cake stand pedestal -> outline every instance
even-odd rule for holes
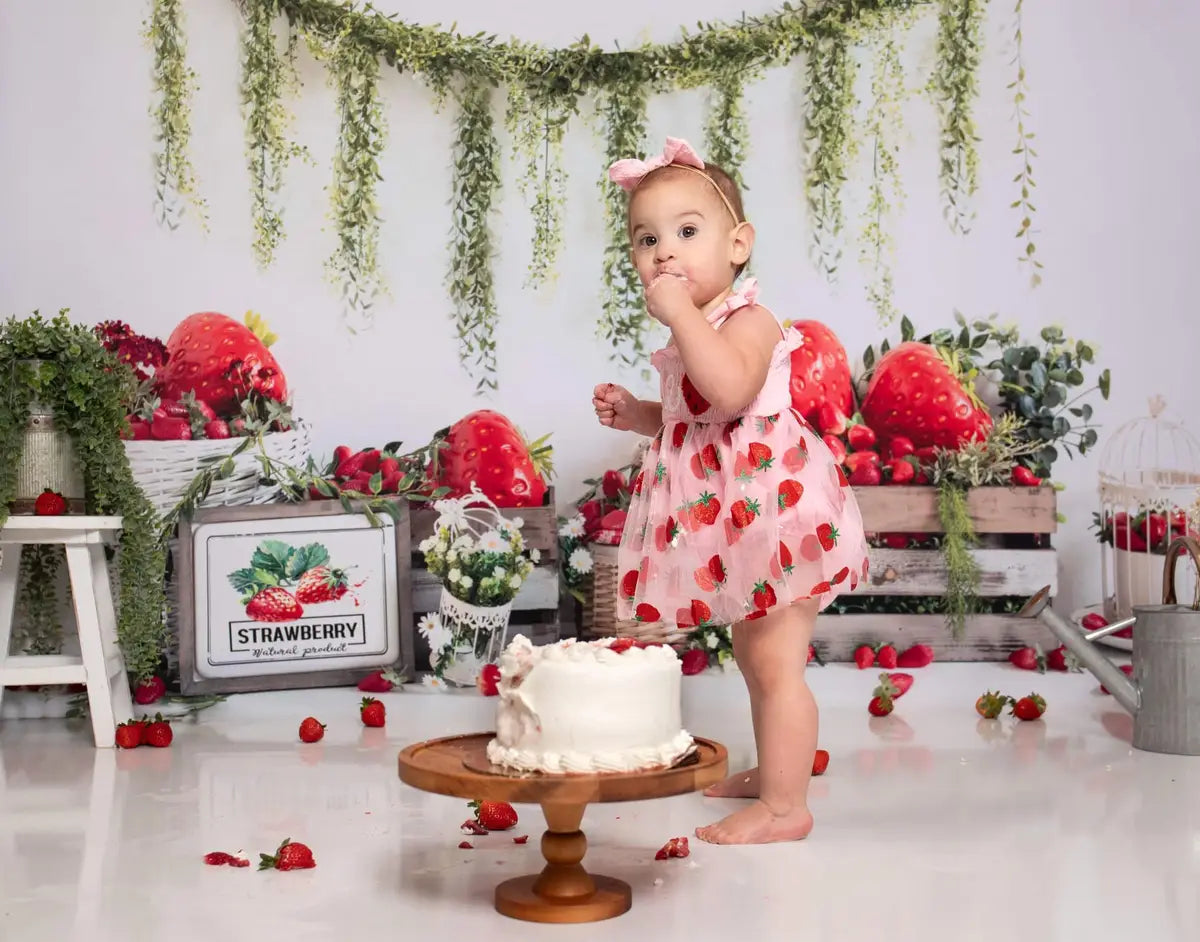
[[[632,892],[628,884],[615,878],[590,874],[582,864],[588,843],[580,825],[587,805],[594,802],[621,802],[665,797],[699,790],[724,778],[727,773],[727,750],[720,743],[696,737],[696,751],[669,769],[627,773],[573,774],[513,773],[490,764],[485,751],[494,733],[480,733],[421,742],[403,749],[399,757],[399,776],[403,782],[420,790],[467,799],[541,804],[547,827],[540,844],[545,865],[541,872],[504,881],[495,888],[495,908],[502,914],[521,920],[546,923],[578,923],[598,921],[620,915],[631,908]]]

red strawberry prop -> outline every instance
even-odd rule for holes
[[[467,415],[450,427],[438,455],[439,473],[435,485],[449,488],[449,497],[464,496],[471,491],[472,482],[499,507],[521,507],[542,506],[546,492],[546,478],[552,474],[551,446],[546,443],[547,435],[529,444],[507,417],[493,410],[478,410]]]
[[[67,502],[63,496],[47,487],[36,499],[34,505],[34,515],[54,516],[66,514]]]
[[[267,347],[274,339],[254,314],[246,314],[246,324],[220,313],[200,312],[185,318],[173,331],[167,341],[167,363],[156,373],[154,385],[157,393],[164,399],[180,399],[190,391],[220,414],[229,414],[253,390],[268,399],[283,401],[287,398],[287,382],[278,363]]]
[[[312,868],[316,866],[311,849],[304,844],[285,839],[281,844],[275,855],[260,854],[259,870],[276,869],[282,871]]]
[[[1017,486],[1036,487],[1041,484],[1041,478],[1037,477],[1030,469],[1022,465],[1015,465],[1012,470],[1011,475],[1012,485]]]
[[[848,423],[847,415],[835,405],[829,402],[825,402],[818,409],[818,430],[825,436],[839,437],[845,434]]]
[[[909,439],[915,448],[934,446],[953,449],[966,442],[985,438],[992,428],[992,418],[973,390],[973,374],[962,369],[954,353],[943,355],[935,346],[907,340],[884,354],[876,366],[861,406],[861,414],[868,425],[890,436],[901,435]]]
[[[791,328],[802,335],[803,343],[791,352],[791,371],[790,386],[792,407],[810,424],[815,424],[816,415],[822,403],[829,402],[846,416],[853,412],[853,384],[850,366],[844,347],[830,328],[816,320],[803,320],[792,323]]]
[[[684,652],[681,656],[681,673],[689,676],[701,673],[708,667],[708,655],[702,650],[695,647]]]

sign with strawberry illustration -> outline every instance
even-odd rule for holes
[[[200,509],[181,535],[181,584],[191,590],[182,594],[180,653],[181,683],[185,692],[218,692],[355,683],[365,670],[393,667],[401,662],[411,671],[411,594],[408,516],[402,513],[400,526],[385,517],[381,526],[372,526],[364,514],[345,512],[341,505],[312,504]]]

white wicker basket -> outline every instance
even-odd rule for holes
[[[175,507],[192,481],[210,461],[228,456],[241,442],[240,437],[221,440],[185,440],[181,441],[127,440],[124,444],[134,478],[159,514],[165,514]],[[216,506],[266,503],[275,499],[281,489],[276,485],[264,486],[259,483],[261,471],[255,447],[236,458],[234,471],[229,477],[215,481],[208,496],[199,506]],[[300,425],[290,431],[273,433],[263,436],[265,451],[271,458],[296,467],[303,467],[309,455],[310,439],[306,426]]]

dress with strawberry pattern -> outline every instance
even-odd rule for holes
[[[723,413],[709,404],[688,379],[678,349],[671,345],[654,353],[650,362],[660,371],[664,425],[647,452],[632,487],[632,496],[619,553],[619,618],[665,623],[686,631],[702,625],[722,625],[762,617],[775,607],[814,597],[824,609],[840,592],[854,590],[867,574],[867,548],[859,509],[844,473],[818,434],[790,407],[790,352],[801,344],[800,334],[791,330],[776,344],[765,384],[753,402],[736,414]],[[737,311],[757,302],[757,281],[750,279],[707,317],[716,330]]]

